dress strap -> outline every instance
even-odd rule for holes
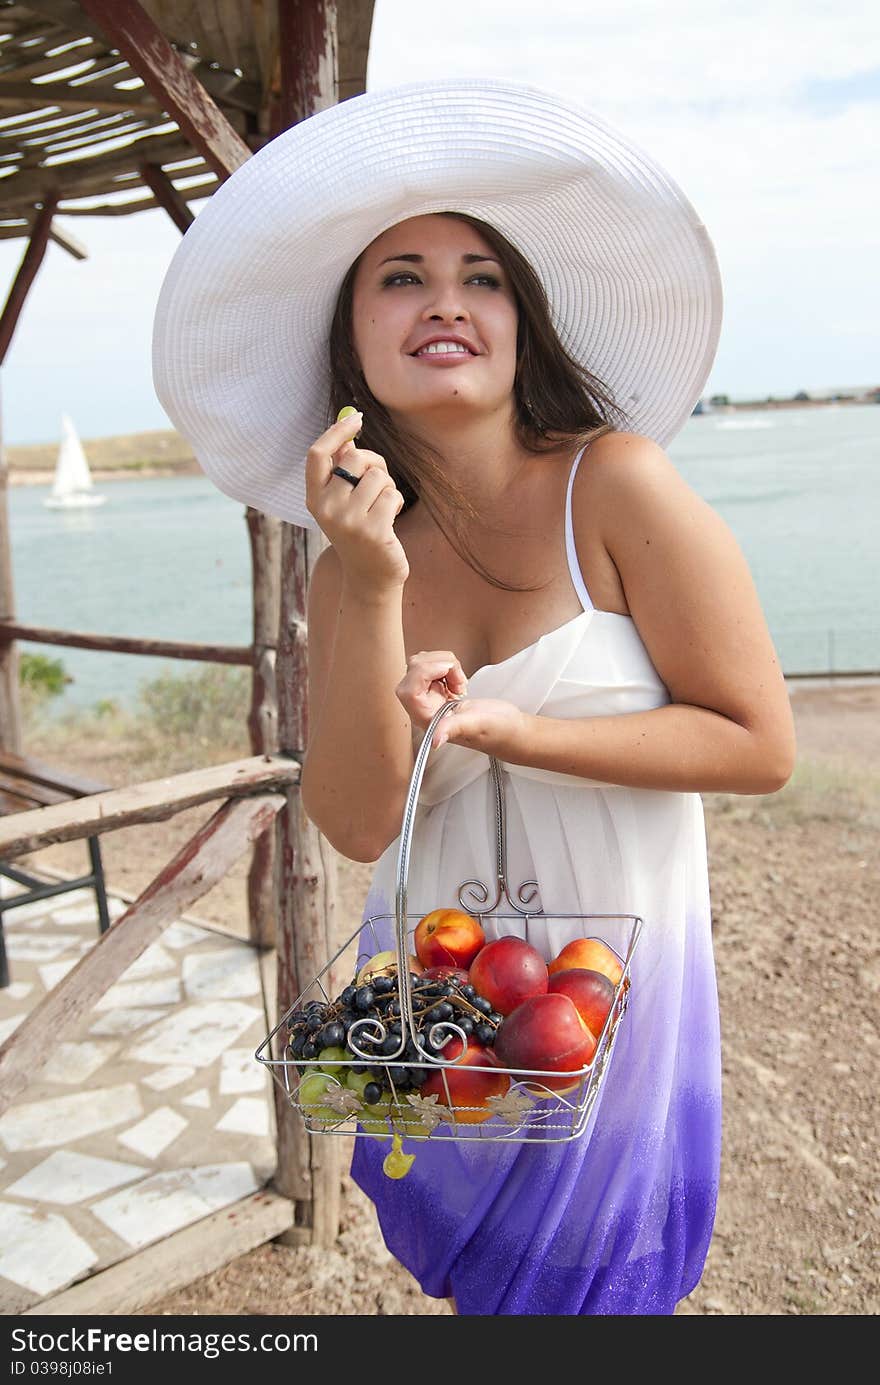
[[[589,611],[594,608],[585,584],[578,562],[572,522],[572,494],[574,480],[580,460],[589,444],[585,444],[578,452],[571,467],[566,496],[565,519],[565,533],[567,560],[572,581],[584,610]]]

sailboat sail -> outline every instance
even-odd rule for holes
[[[95,493],[88,462],[72,420],[65,414],[62,418],[62,437],[58,454],[52,491],[45,504],[53,508],[67,508],[100,504],[107,498]]]

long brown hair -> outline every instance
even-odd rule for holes
[[[513,389],[516,405],[514,426],[517,443],[533,455],[556,450],[567,441],[575,448],[624,424],[607,387],[570,356],[556,334],[544,289],[534,270],[520,252],[495,228],[463,212],[442,212],[472,226],[490,244],[509,275],[518,307],[517,360]],[[532,591],[537,588],[513,586],[490,574],[463,538],[465,522],[483,520],[467,495],[449,478],[442,454],[395,422],[367,386],[353,346],[352,315],[354,279],[364,252],[350,266],[338,295],[329,336],[331,386],[327,419],[327,427],[343,405],[353,404],[364,413],[364,425],[357,444],[384,457],[391,477],[404,497],[404,511],[420,499],[458,555],[493,585],[506,590]]]

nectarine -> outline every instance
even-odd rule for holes
[[[573,1002],[566,995],[550,992],[525,999],[498,1027],[494,1048],[495,1056],[504,1067],[514,1070],[558,1072],[567,1076],[535,1078],[539,1086],[528,1088],[535,1091],[545,1087],[557,1092],[569,1091],[579,1084],[580,1076],[573,1080],[570,1075],[587,1066],[591,1061],[597,1045],[596,1038],[581,1018]]]
[[[414,945],[419,960],[425,968],[441,965],[450,965],[467,969],[485,943],[485,935],[478,920],[464,911],[451,908],[433,909],[421,919],[414,930]]]
[[[478,953],[470,967],[469,979],[478,994],[489,1000],[496,1012],[508,1016],[519,1004],[530,996],[546,993],[548,986],[548,969],[543,957],[532,945],[520,937],[508,935],[489,942]]]
[[[573,968],[555,972],[549,979],[549,991],[566,995],[572,1000],[581,1018],[598,1040],[601,1034],[614,1000],[615,986],[606,974],[590,969]]]
[[[607,944],[596,938],[577,938],[566,945],[548,965],[548,971],[551,976],[557,972],[568,969],[585,969],[598,971],[608,976],[616,987],[624,973],[619,957]]]
[[[432,1072],[421,1086],[420,1093],[423,1098],[436,1094],[441,1104],[449,1104],[455,1111],[456,1120],[462,1124],[480,1123],[492,1116],[492,1109],[485,1104],[488,1097],[504,1095],[510,1087],[510,1079],[507,1073],[474,1071],[473,1065],[480,1067],[500,1067],[492,1050],[470,1042],[462,1055],[462,1040],[454,1034],[443,1051],[444,1055],[457,1060],[454,1064]],[[479,1109],[458,1109],[463,1107]]]

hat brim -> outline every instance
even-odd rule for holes
[[[189,440],[203,469],[226,495],[294,524],[317,527],[305,504],[304,454],[326,426],[329,392],[328,333],[340,286],[353,261],[381,232],[407,218],[448,209],[468,213],[495,227],[527,258],[545,288],[555,329],[565,348],[607,386],[628,427],[666,446],[684,424],[701,396],[717,349],[722,307],[720,274],[709,234],[680,188],[653,159],[585,109],[533,86],[472,78],[411,84],[346,100],[296,125],[269,142],[218,188],[186,233],[170,265],[158,300],[152,341],[155,390],[173,425]]]

